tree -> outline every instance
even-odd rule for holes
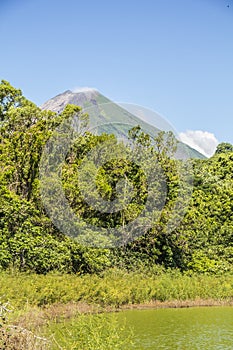
[[[115,255],[112,259],[113,265],[120,261],[145,264],[157,263],[169,267],[177,267],[183,270],[190,269],[200,272],[232,271],[233,255],[233,182],[233,146],[227,142],[218,145],[215,156],[205,160],[192,160],[185,162],[174,159],[176,141],[172,133],[158,132],[157,136],[152,138],[137,126],[129,131],[130,145],[118,141],[114,135],[102,134],[98,136],[86,131],[88,117],[78,106],[68,105],[61,114],[42,110],[23,96],[21,91],[12,87],[6,80],[0,83],[0,268],[4,269],[13,266],[21,270],[27,270],[43,273],[53,270],[90,273],[102,270],[109,265],[109,250],[89,248],[66,236],[54,227],[46,213],[40,197],[39,184],[39,163],[41,166],[41,155],[47,152],[44,163],[45,169],[50,170],[48,177],[48,200],[53,200],[52,214],[62,219],[66,216],[62,211],[65,197],[76,216],[93,227],[82,231],[84,225],[74,226],[80,230],[86,242],[100,242],[95,227],[118,230],[119,238],[123,237],[125,246],[115,249]],[[190,175],[188,167],[189,163],[194,171],[194,187],[191,198],[185,195],[189,192]],[[53,198],[53,192],[59,189],[56,201]],[[131,235],[134,240],[130,243],[127,238]],[[185,203],[186,215],[182,210]],[[89,180],[92,175],[92,184]],[[135,231],[136,235],[130,233]]]
[[[5,80],[2,80],[0,84],[0,122],[4,121],[5,117],[5,115],[9,110],[12,107],[16,108],[14,107],[20,106],[23,104],[26,99],[22,96],[22,93],[20,89],[15,89],[12,85],[11,87],[10,83]]]
[[[229,143],[223,142],[221,143],[217,146],[217,148],[215,154],[225,153],[229,152],[233,152],[233,145]]]

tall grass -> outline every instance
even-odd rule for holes
[[[127,304],[133,304],[144,303],[154,301],[169,301],[176,300],[180,301],[200,299],[228,300],[233,298],[233,276],[182,275],[179,271],[174,271],[163,273],[147,273],[133,272],[129,273],[119,270],[114,269],[106,272],[102,275],[83,275],[85,276],[51,274],[46,276],[42,275],[13,273],[0,273],[0,297],[3,302],[9,301],[14,308],[23,310],[26,306],[36,306],[41,307],[55,303],[84,302],[91,304],[97,304],[103,306],[111,306],[118,307]]]
[[[130,329],[126,329],[126,324],[120,324],[112,314],[96,314],[94,315],[80,315],[67,323],[65,322],[58,325],[55,323],[50,324],[47,330],[47,335],[51,341],[51,349],[78,350],[124,350],[122,349],[128,350],[129,346],[133,343],[133,331]]]
[[[9,302],[13,311],[9,318],[9,322],[3,322],[1,336],[0,349],[6,350],[10,349],[17,350],[47,349],[49,344],[55,349],[99,350],[112,349],[127,349],[126,343],[131,341],[121,336],[122,330],[116,322],[105,315],[80,316],[67,326],[65,319],[76,315],[75,307],[81,303],[85,305],[91,305],[97,310],[120,308],[124,305],[150,303],[156,301],[162,302],[187,301],[211,300],[228,302],[233,301],[233,275],[218,276],[200,275],[195,274],[191,275],[183,274],[176,270],[166,271],[154,268],[146,272],[127,272],[123,270],[113,269],[107,271],[101,275],[71,275],[53,274],[43,275],[9,272],[0,272],[0,304],[4,305]],[[43,326],[45,322],[49,322],[49,342],[37,336],[39,326]],[[56,321],[63,322],[62,326],[56,327]]]

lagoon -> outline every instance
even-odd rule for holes
[[[233,307],[223,307],[203,307],[171,309],[139,310],[130,310],[118,313],[117,318],[119,323],[126,321],[127,327],[132,327],[134,331],[134,341],[136,343],[127,349],[142,350],[146,349],[151,350],[163,349],[170,350],[216,350],[233,350]]]

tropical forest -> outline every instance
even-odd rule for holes
[[[213,156],[206,158],[189,157],[184,160],[175,157],[179,142],[172,132],[159,130],[156,134],[151,135],[138,124],[125,132],[128,143],[120,142],[114,134],[103,129],[98,135],[87,128],[90,116],[79,105],[67,104],[61,112],[42,109],[26,98],[21,90],[2,79],[0,86],[0,195],[0,349],[129,349],[134,340],[132,332],[122,324],[120,326],[110,311],[118,311],[130,308],[233,304],[233,145],[224,141],[218,145]],[[97,170],[87,159],[90,153],[94,159],[103,159]],[[58,129],[66,149],[55,154],[60,144],[56,140]],[[69,206],[74,218],[71,229],[66,209],[62,210],[64,203]],[[69,122],[74,117],[78,126],[73,134]],[[134,157],[122,156],[133,151]],[[114,207],[105,208],[107,203],[114,203]],[[90,174],[96,177],[94,182],[90,180]],[[72,134],[72,142],[65,144]],[[85,159],[86,165],[81,167]]]

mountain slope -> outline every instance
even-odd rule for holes
[[[49,110],[61,113],[67,104],[73,104],[81,106],[89,115],[90,119],[90,131],[99,134],[103,132],[112,133],[119,137],[127,137],[128,132],[133,126],[140,125],[143,131],[147,133],[153,137],[161,130],[159,129],[141,119],[107,98],[94,89],[89,89],[76,92],[68,90],[50,99],[40,107],[44,110]],[[194,158],[205,159],[206,157],[186,144],[179,142],[176,156],[181,159],[188,158]]]

